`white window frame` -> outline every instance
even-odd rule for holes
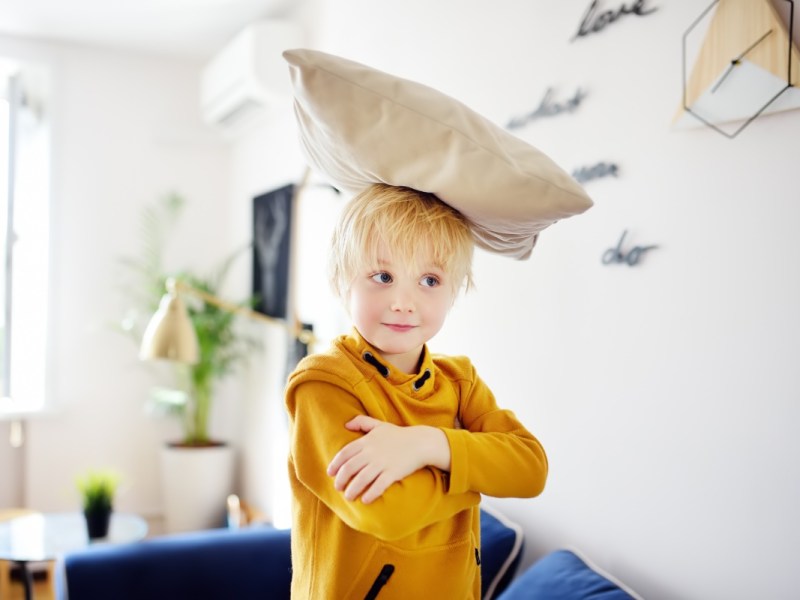
[[[45,412],[49,407],[47,383],[48,330],[50,210],[49,127],[45,116],[47,81],[46,71],[35,65],[22,65],[10,60],[0,59],[0,98],[5,104],[0,132],[5,151],[0,153],[3,159],[0,196],[0,266],[0,292],[3,296],[0,326],[0,419],[15,421]],[[18,426],[12,427],[12,437],[22,429]]]

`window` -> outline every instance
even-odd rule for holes
[[[0,59],[0,203],[0,347],[0,417],[13,418],[43,410],[46,405],[46,378],[49,248],[49,132],[45,115],[46,79],[43,71],[33,66],[22,66]]]

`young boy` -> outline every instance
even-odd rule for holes
[[[345,208],[332,239],[331,284],[346,306],[354,326],[351,334],[338,337],[327,352],[305,358],[289,379],[285,398],[290,419],[290,477],[293,495],[292,563],[293,567],[292,597],[296,599],[429,598],[480,599],[480,494],[502,497],[532,497],[542,492],[547,474],[547,459],[541,446],[509,410],[501,410],[467,358],[431,355],[425,343],[439,331],[462,285],[470,286],[473,237],[463,216],[431,194],[377,183],[357,196]]]

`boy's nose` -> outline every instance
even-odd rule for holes
[[[396,312],[413,312],[415,308],[415,304],[412,295],[406,292],[398,291],[394,297],[391,305],[391,309]]]

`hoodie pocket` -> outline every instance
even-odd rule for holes
[[[386,542],[377,542],[374,548],[345,597],[349,600],[387,600],[417,598],[471,598],[479,577],[475,546],[471,535],[466,538],[449,544],[413,550],[398,547]]]

